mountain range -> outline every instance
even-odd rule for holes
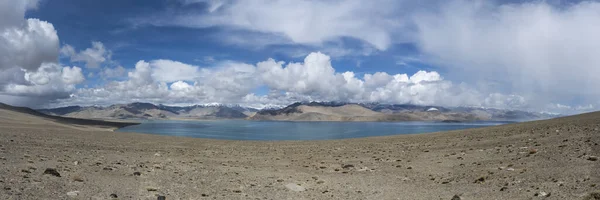
[[[141,103],[137,102],[128,104],[117,104],[105,107],[97,106],[73,106],[48,109],[40,109],[39,111],[46,114],[77,118],[96,119],[244,119],[252,115],[259,110],[256,109],[238,106],[214,105],[175,106],[157,105],[149,103]]]
[[[269,108],[261,110],[237,105],[207,105],[177,106],[157,105],[149,103],[141,103],[137,102],[128,104],[118,104],[105,107],[97,106],[73,106],[49,109],[41,109],[37,111],[47,114],[74,118],[95,119],[193,119],[204,120],[227,119],[267,120],[278,121],[439,121],[450,122],[473,121],[524,121],[559,117],[551,114],[514,110],[471,107],[454,107],[426,106],[402,104],[389,104],[369,103],[365,104],[334,102],[298,102],[282,108]]]

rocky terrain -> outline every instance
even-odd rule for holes
[[[40,109],[39,111],[46,114],[76,118],[91,119],[243,119],[254,114],[257,110],[250,108],[246,108],[238,106],[210,105],[205,106],[201,105],[188,106],[182,107],[176,106],[156,105],[148,103],[132,103],[130,104],[119,104],[106,107],[94,106],[83,107],[79,106],[73,106],[50,109]]]
[[[0,199],[454,199],[600,199],[600,112],[555,119],[449,132],[325,141],[274,141],[270,142],[214,140],[115,132],[60,123],[30,113],[0,108]]]

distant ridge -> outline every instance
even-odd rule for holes
[[[117,128],[121,128],[127,126],[139,124],[139,123],[118,122],[100,121],[99,120],[83,119],[65,117],[49,115],[39,112],[30,108],[25,107],[21,107],[11,106],[0,102],[0,109],[27,114],[39,117],[48,119],[59,123],[70,124],[80,125],[99,126],[105,126]]]
[[[449,122],[472,121],[524,121],[557,117],[560,115],[552,115],[545,113],[537,113],[524,111],[487,108],[461,107],[448,108],[439,106],[426,106],[406,104],[355,103],[333,102],[316,102],[297,102],[285,107],[277,109],[265,109],[260,111],[249,119],[256,120],[309,121],[438,121]],[[343,109],[347,109],[357,112],[345,111]],[[367,110],[375,112],[370,114]],[[348,106],[353,106],[351,110]]]
[[[161,104],[157,105],[149,103],[136,102],[128,104],[117,104],[105,107],[95,106],[90,106],[84,107],[78,106],[74,106],[37,110],[49,115],[63,116],[76,118],[95,119],[244,119],[254,114],[257,110],[252,108],[242,107],[237,105],[231,106],[218,104],[204,105],[182,106],[169,106]]]
[[[239,105],[211,104],[186,106],[170,106],[161,104],[157,105],[149,103],[136,102],[128,104],[117,104],[105,107],[95,106],[71,106],[58,108],[37,110],[45,114],[75,118],[96,119],[198,119],[202,120],[237,119],[264,120],[305,121],[439,121],[448,122],[471,121],[525,121],[558,117],[547,113],[539,113],[515,110],[507,110],[491,108],[469,107],[450,107],[403,104],[359,103],[335,102],[297,102],[284,107],[257,109],[245,107]]]

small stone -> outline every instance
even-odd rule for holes
[[[347,165],[343,165],[342,168],[345,169],[354,168],[354,165],[348,164]]]
[[[485,177],[481,177],[477,179],[472,183],[483,183],[485,181]]]
[[[114,170],[110,167],[104,167],[103,170],[107,171],[111,171]]]
[[[141,176],[141,173],[139,172],[133,172],[133,175],[136,176]]]
[[[598,161],[598,157],[596,156],[589,156],[587,160],[592,161]]]
[[[290,184],[286,184],[285,187],[290,190],[298,192],[305,191],[305,188],[297,184],[293,183],[288,183]]]
[[[535,194],[537,195],[534,196],[538,196],[545,197],[549,196],[549,193],[548,193],[541,191]]]
[[[320,184],[322,184],[326,182],[322,180],[321,180],[320,180],[315,183]]]
[[[450,199],[453,200],[461,200],[462,199],[459,195],[455,195]]]
[[[408,167],[406,168],[408,169],[412,169],[412,167],[410,166]]]
[[[159,196],[158,195],[157,200],[166,200],[166,197],[164,196]]]
[[[79,192],[80,191],[69,191],[71,192],[67,192],[67,196],[72,196],[70,197],[78,196]]]
[[[21,172],[28,173],[32,173],[30,171],[26,169],[22,169]]]
[[[55,169],[51,168],[47,168],[43,173],[43,174],[47,174],[52,175],[57,177],[61,177],[60,173]]]
[[[533,154],[537,153],[537,149],[530,149],[529,154]]]
[[[505,170],[509,171],[514,171],[516,169],[510,167]]]
[[[154,156],[160,157],[162,155],[159,153],[155,153]]]
[[[114,198],[112,199],[118,198],[118,195],[114,193],[112,193],[111,195],[110,193],[110,198]]]
[[[157,191],[157,189],[152,187],[148,187],[147,189],[146,187],[147,191],[151,191],[149,192],[153,191]]]
[[[203,193],[203,194],[200,195],[203,197],[208,197],[208,195]]]
[[[507,187],[502,187],[500,190],[500,191],[504,191],[508,189]]]
[[[240,190],[233,190],[234,193],[242,193],[242,191]]]
[[[73,163],[74,165],[78,165],[80,163],[78,161],[74,161]]]

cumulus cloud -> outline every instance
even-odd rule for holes
[[[100,75],[103,79],[107,79],[118,78],[124,76],[126,73],[126,69],[123,67],[119,65],[119,66],[113,68],[109,67],[105,67],[100,73]]]
[[[92,42],[92,47],[78,52],[72,46],[68,45],[64,45],[60,50],[61,54],[70,57],[71,62],[81,62],[85,63],[85,66],[89,68],[98,68],[103,63],[111,59],[112,52],[105,49],[103,43],[96,41]]]
[[[57,61],[59,41],[55,30],[52,24],[36,19],[30,19],[24,20],[21,18],[17,25],[0,27],[0,68],[4,69],[17,67],[29,70],[37,70],[43,62],[55,62]]]
[[[287,63],[270,59],[253,65],[230,61],[220,62],[214,66],[205,68],[169,60],[140,61],[135,65],[135,69],[129,72],[127,80],[119,81],[112,81],[101,87],[79,89],[72,98],[64,100],[64,104],[110,104],[120,102],[143,101],[172,104],[187,103],[223,103],[240,104],[261,107],[275,105],[284,105],[297,101],[333,101],[356,102],[374,102],[408,104],[457,106],[468,105],[483,106],[486,96],[462,84],[456,84],[443,79],[441,75],[434,71],[420,71],[412,75],[404,74],[390,74],[379,72],[358,77],[351,71],[337,72],[331,64],[331,58],[324,54],[317,52],[307,55],[303,62]],[[172,76],[172,74],[157,75],[164,71],[165,66],[176,67],[171,69],[187,69],[191,72],[185,76]],[[271,90],[268,94],[258,95],[253,92],[260,87],[265,87]],[[493,103],[501,101],[502,96],[496,96]]]
[[[77,84],[81,83],[85,80],[80,67],[64,67],[58,64],[59,44],[57,33],[52,24],[38,19],[24,19],[26,10],[37,8],[38,1],[32,0],[25,0],[21,1],[0,1],[0,101],[27,106],[44,104],[57,99],[69,98],[71,93],[75,90]]]
[[[80,83],[85,80],[80,68],[76,67],[61,67],[60,65],[53,63],[44,63],[37,71],[24,73],[24,79],[27,81],[23,83],[10,83],[5,86],[4,91],[5,94],[16,96],[23,96],[34,97],[53,100],[53,99],[68,98],[75,89],[75,85]]]

